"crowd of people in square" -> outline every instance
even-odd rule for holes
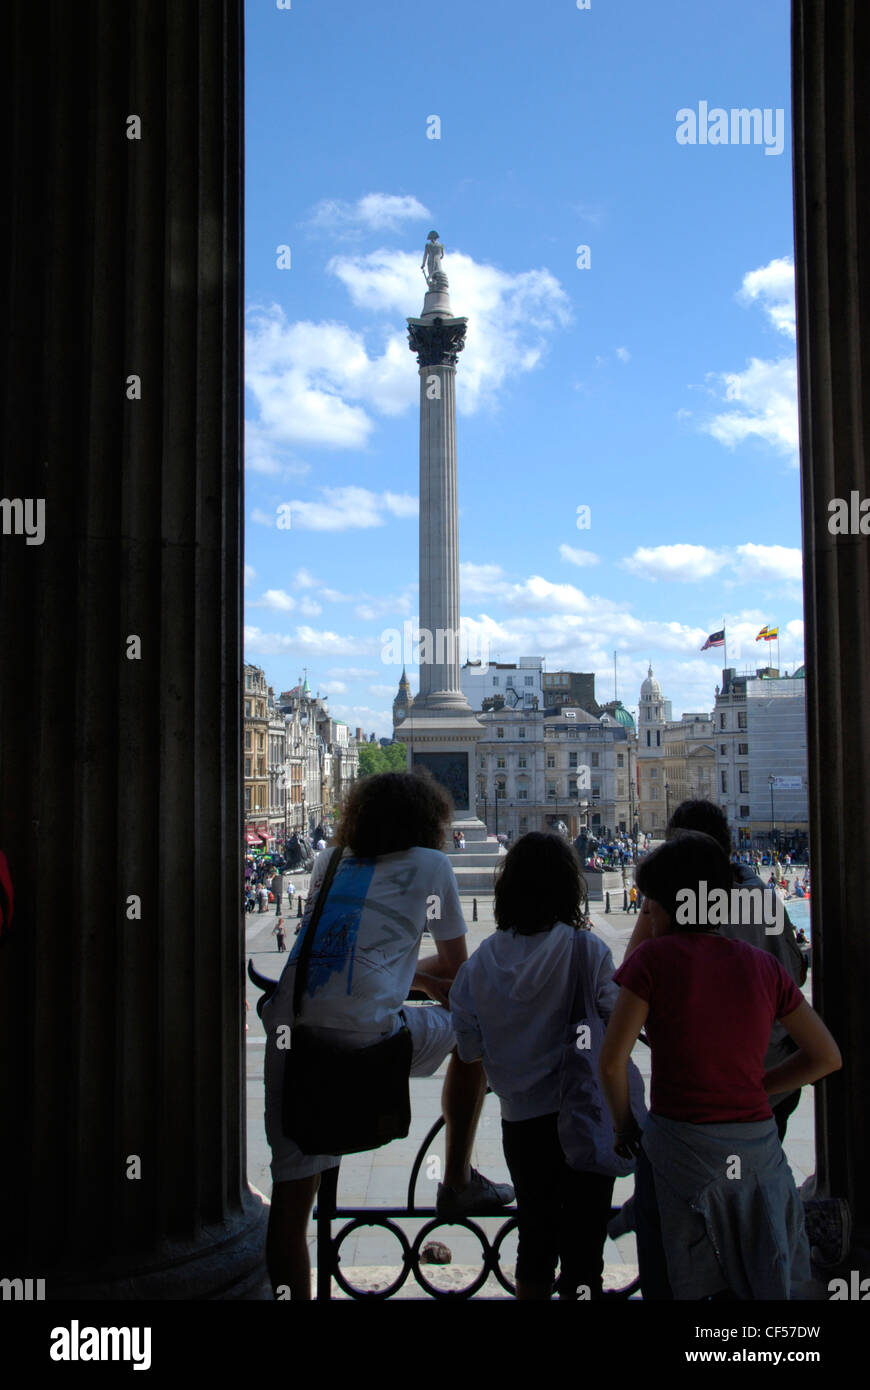
[[[586,888],[578,852],[558,833],[531,832],[516,840],[500,863],[493,892],[496,929],[470,957],[455,876],[443,849],[454,811],[449,796],[427,773],[382,773],[354,784],[333,846],[316,860],[300,934],[262,1018],[266,1027],[266,1123],[274,1177],[266,1256],[273,1285],[299,1300],[311,1297],[307,1226],[322,1173],[339,1165],[341,1153],[315,1152],[287,1101],[289,1034],[304,1039],[311,1066],[365,1053],[370,1062],[407,1044],[406,1073],[429,1077],[449,1058],[442,1095],[447,1147],[435,1209],[441,1221],[500,1213],[516,1197],[519,1234],[515,1286],[520,1300],[602,1298],[606,1235],[634,1228],[644,1299],[786,1298],[810,1273],[802,1206],[781,1142],[802,1089],[842,1066],[838,1045],[801,993],[807,966],[790,924],[772,933],[762,919],[713,925],[680,905],[738,887],[765,887],[753,864],[734,857],[725,814],[711,802],[685,801],[671,815],[665,842],[644,856],[634,874],[636,922],[619,970],[605,944],[583,925]],[[472,1146],[487,1085],[501,1104],[503,1149],[512,1184],[494,1183],[471,1167]],[[634,1172],[635,1196],[611,1224],[613,1181]],[[631,1056],[641,1034],[651,1050],[652,1079],[648,1098]],[[435,953],[418,955],[424,929],[430,932]],[[432,1002],[408,1003],[413,988]]]

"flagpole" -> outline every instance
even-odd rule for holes
[[[723,615],[723,638],[724,660],[724,665],[727,670],[728,666],[727,653],[727,630],[725,626],[725,621]]]

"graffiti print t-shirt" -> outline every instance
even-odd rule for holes
[[[427,927],[434,940],[451,940],[467,933],[454,874],[448,859],[440,851],[418,847],[371,859],[358,859],[345,849],[319,920],[311,954],[301,1014],[304,1025],[380,1035],[387,1031],[412,986],[422,932]],[[270,1023],[291,1022],[296,961],[332,851],[321,852],[315,863],[302,927],[269,1008]]]

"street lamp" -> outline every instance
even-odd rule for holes
[[[666,781],[664,786],[666,799],[666,827],[669,822],[670,818],[669,802],[670,790],[669,783]]]
[[[770,773],[768,779],[770,791],[771,809],[771,851],[773,848],[776,831],[774,805],[774,775]]]

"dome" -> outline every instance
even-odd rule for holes
[[[648,676],[641,685],[641,700],[662,700],[662,690],[658,681],[654,678],[651,664],[648,669]]]
[[[635,730],[634,720],[630,712],[619,703],[613,711],[613,717],[616,723],[621,725],[631,732]]]
[[[792,674],[792,679],[806,679],[805,666],[801,666]]]

